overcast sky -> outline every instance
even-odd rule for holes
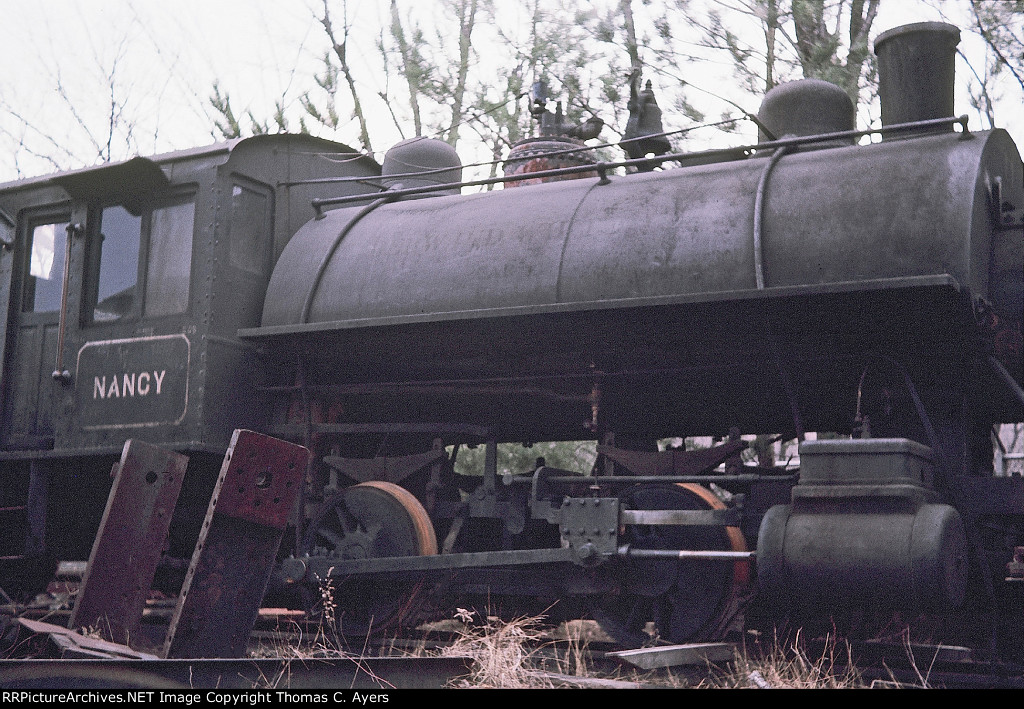
[[[270,106],[287,88],[290,70],[308,66],[307,37],[317,30],[302,0],[173,0],[167,3],[148,0],[2,0],[6,39],[0,45],[5,73],[0,79],[0,103],[5,111],[17,113],[2,124],[9,132],[28,123],[30,132],[59,133],[59,141],[76,143],[72,152],[82,160],[95,159],[96,146],[87,145],[81,123],[88,125],[91,133],[102,135],[106,126],[111,67],[116,94],[127,99],[126,111],[138,118],[139,130],[134,139],[140,154],[211,143],[213,113],[208,101],[214,81],[218,79],[244,102]]]
[[[292,105],[319,67],[319,56],[325,46],[322,30],[312,16],[320,0],[2,0],[5,35],[0,51],[5,73],[0,78],[0,138],[5,149],[0,159],[0,180],[54,171],[53,159],[62,166],[74,167],[95,163],[105,148],[88,137],[104,134],[108,120],[111,84],[135,127],[132,135],[111,148],[115,159],[127,158],[126,151],[146,155],[212,143],[214,113],[208,102],[215,80],[230,93],[237,113],[248,107],[267,117],[277,99]],[[938,12],[914,0],[885,0],[875,26],[875,34],[905,22],[941,19]],[[373,53],[373,27],[379,27],[378,17],[387,12],[388,0],[349,0],[355,11],[355,34],[364,40],[363,51]],[[382,78],[356,67],[364,91],[371,96],[383,89]],[[417,0],[415,7],[429,19],[432,0]],[[339,140],[357,144],[355,125]],[[965,33],[964,52],[978,52]],[[957,112],[968,112],[969,106],[959,99]],[[1024,138],[1019,126],[1010,125],[1018,139]],[[1008,99],[1021,106],[1020,92]],[[12,151],[22,138],[28,147]]]

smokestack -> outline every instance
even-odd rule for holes
[[[888,30],[877,37],[874,46],[878,58],[879,90],[883,126],[953,116],[954,112],[953,102],[956,48],[960,39],[960,31],[956,26],[938,22],[924,22],[905,25]],[[940,131],[953,131],[951,126]]]

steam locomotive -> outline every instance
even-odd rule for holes
[[[503,189],[465,195],[458,156],[437,140],[406,140],[378,164],[342,145],[303,135],[265,135],[149,159],[142,158],[0,186],[0,328],[0,443],[3,586],[29,591],[57,560],[88,558],[111,486],[110,470],[129,438],[188,454],[188,470],[163,555],[166,567],[189,557],[232,430],[244,428],[301,443],[313,451],[274,576],[274,588],[302,590],[331,579],[343,632],[362,633],[411,621],[415,611],[465,598],[595,615],[623,643],[721,636],[742,617],[922,616],[959,628],[963,618],[985,618],[988,638],[1021,609],[1019,545],[1024,545],[1024,479],[993,474],[993,426],[1023,420],[1024,170],[1016,147],[1004,130],[976,132],[951,114],[956,27],[925,22],[889,30],[878,38],[882,128],[855,131],[853,104],[840,88],[814,79],[780,85],[764,97],[757,145],[687,154],[668,152],[650,91],[634,91],[632,158],[612,163],[592,159],[581,137],[540,107],[543,131],[509,157]],[[584,440],[598,443],[594,469],[561,471],[544,463],[499,475],[498,444]],[[801,439],[799,472],[743,457],[750,433]],[[658,440],[700,436],[722,441],[705,449],[658,449]],[[460,451],[484,447],[482,470],[457,466]]]

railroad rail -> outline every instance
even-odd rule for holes
[[[377,691],[473,686],[478,668],[488,659],[450,653],[458,638],[474,629],[448,633],[441,627],[421,626],[416,637],[364,640],[357,654],[345,653],[323,646],[301,649],[313,634],[307,625],[296,622],[294,631],[255,631],[250,639],[248,656],[237,658],[163,658],[79,633],[60,626],[19,618],[5,626],[22,630],[14,649],[5,645],[4,653],[15,658],[0,660],[0,690],[60,689],[65,690],[110,689],[164,691],[246,690],[253,691],[324,689]],[[781,678],[762,668],[779,666],[779,646],[702,643],[622,650],[609,638],[582,622],[563,626],[523,642],[524,673],[545,686],[592,688],[650,688],[712,686],[783,688],[804,685],[804,681]],[[887,642],[855,642],[838,651],[835,642],[810,640],[800,648],[824,683],[833,675],[846,675],[844,682],[871,688],[1024,688],[1024,665],[995,661],[986,652],[968,647]],[[574,676],[567,660],[571,653],[578,666],[588,668],[584,676]],[[270,648],[288,648],[287,657],[260,656]],[[821,666],[814,658],[837,658]]]
[[[77,659],[73,660],[31,659],[0,661],[0,689],[88,689],[97,688],[181,690],[238,689],[314,689],[333,688],[385,690],[442,688],[472,671],[472,659],[467,657],[370,657],[353,656],[338,658],[99,659]]]

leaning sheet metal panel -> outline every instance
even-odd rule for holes
[[[106,639],[120,643],[129,643],[140,621],[181,488],[189,457],[136,440],[129,440],[125,444],[116,476],[90,557],[82,587],[69,624],[70,628],[97,627]]]
[[[303,447],[251,431],[236,430],[231,441],[170,626],[164,649],[164,657],[241,657],[244,653],[291,512],[309,459],[309,451]]]

